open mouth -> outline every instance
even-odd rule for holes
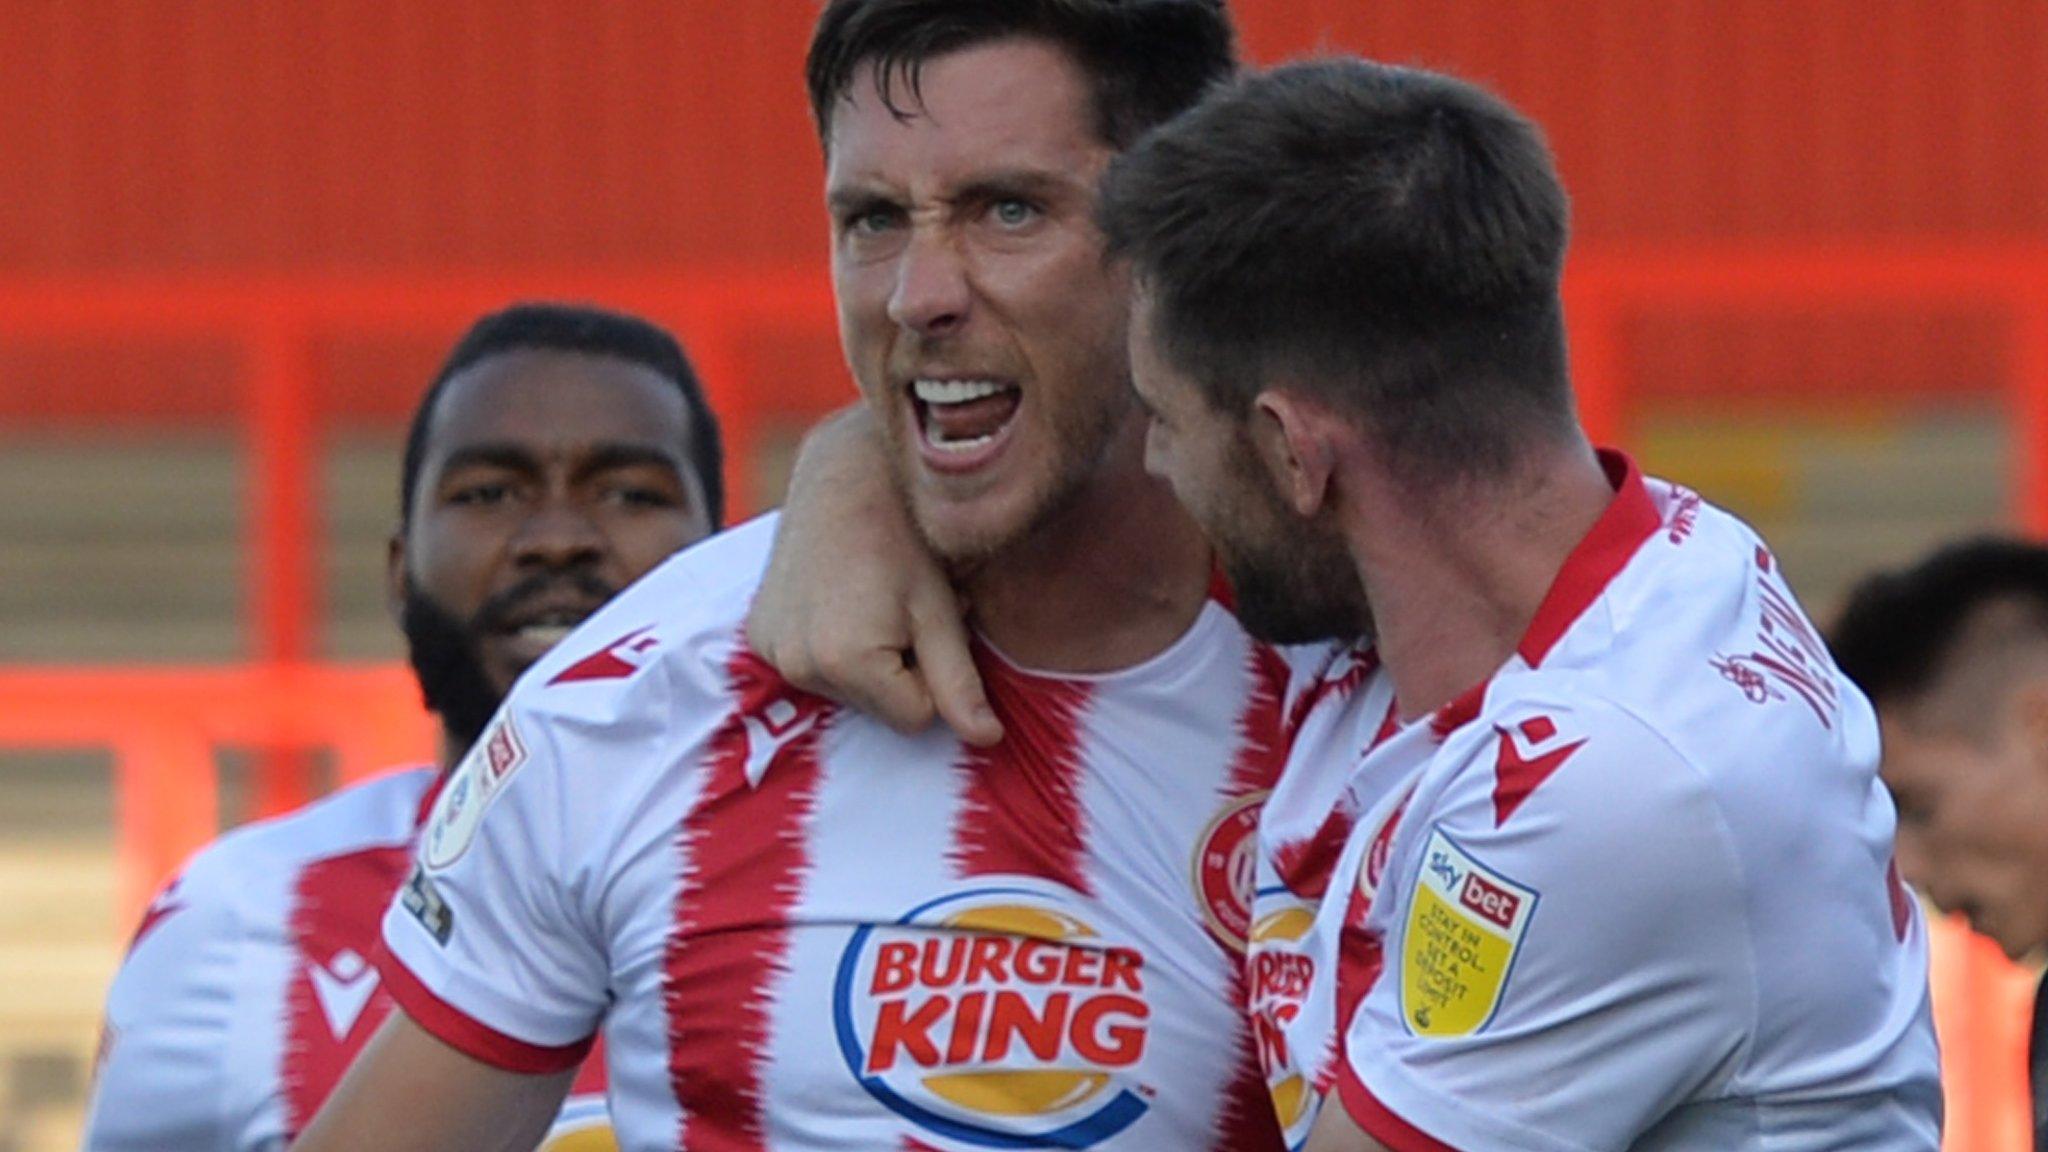
[[[910,390],[926,459],[946,471],[980,466],[998,452],[1021,407],[1022,389],[1014,384],[994,379],[952,379],[920,378],[911,383]]]
[[[521,615],[493,632],[509,655],[523,667],[539,659],[566,637],[595,610],[596,605],[589,606],[552,608]]]

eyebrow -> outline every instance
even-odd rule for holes
[[[951,202],[972,201],[1013,196],[1022,196],[1051,200],[1074,193],[1078,186],[1059,174],[1031,168],[1011,168],[985,173],[949,193],[947,199]],[[845,215],[857,209],[898,204],[897,198],[880,187],[855,179],[827,190],[826,203],[829,212],[834,215]]]
[[[1021,195],[1042,199],[1054,199],[1075,189],[1074,183],[1056,174],[1039,170],[1019,168],[1000,170],[980,176],[962,188],[955,199],[985,199]]]
[[[609,471],[635,467],[655,467],[674,474],[680,479],[686,469],[673,453],[648,445],[613,442],[598,445],[577,459],[575,471],[578,478]],[[464,446],[453,450],[441,465],[440,474],[444,477],[464,469],[488,467],[526,473],[540,472],[545,465],[538,454],[516,443],[504,442],[486,442]]]

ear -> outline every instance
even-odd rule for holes
[[[1335,430],[1328,412],[1294,394],[1280,389],[1269,389],[1256,395],[1247,429],[1255,451],[1275,482],[1276,490],[1297,514],[1307,518],[1321,512],[1333,498],[1331,488],[1338,458]]]
[[[385,576],[385,598],[387,610],[394,621],[401,619],[405,600],[405,580],[407,557],[403,525],[394,528],[387,540],[387,554]]]

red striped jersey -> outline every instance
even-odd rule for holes
[[[85,1145],[100,1152],[273,1152],[286,1146],[305,1126],[392,1007],[376,965],[380,921],[408,867],[438,773],[418,767],[362,783],[288,815],[232,831],[197,854],[147,911],[108,995],[101,1054]],[[586,1067],[543,1149],[586,1147],[606,1130],[601,1061]]]
[[[1566,563],[1517,648],[1491,678],[1436,714],[1399,725],[1387,683],[1326,695],[1298,733],[1285,780],[1267,805],[1253,933],[1254,1000],[1270,1082],[1296,1141],[1331,1101],[1393,1152],[1612,1148],[1928,1152],[1938,1147],[1942,1096],[1928,997],[1926,929],[1891,865],[1894,811],[1877,775],[1878,735],[1870,705],[1840,674],[1788,589],[1775,557],[1747,527],[1682,488],[1642,478],[1624,456],[1603,454],[1616,498]],[[1356,766],[1334,803],[1294,788],[1296,769],[1314,759]]]
[[[425,1027],[472,1056],[509,1069],[542,1072],[577,1061],[601,1023],[610,1044],[612,1108],[623,1148],[698,1152],[1073,1148],[1252,1152],[1279,1147],[1241,1007],[1253,823],[1279,765],[1283,665],[1212,602],[1168,651],[1124,672],[1086,676],[1028,672],[984,647],[977,654],[1008,736],[995,750],[973,751],[942,730],[909,737],[789,688],[743,646],[739,627],[766,559],[773,524],[761,520],[687,551],[619,597],[527,676],[438,801],[412,878],[384,926],[400,1003]]]

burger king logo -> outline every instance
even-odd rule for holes
[[[1302,947],[1313,925],[1314,913],[1311,905],[1288,902],[1261,915],[1251,930],[1250,989],[1251,1016],[1258,1052],[1276,1112],[1289,1147],[1299,1147],[1313,1122],[1320,1090],[1306,1061],[1319,1059],[1322,1054],[1296,1052],[1289,1045],[1289,1034],[1307,1005],[1316,967],[1314,959]],[[1282,890],[1260,896],[1283,894]]]
[[[1092,1147],[1129,1127],[1150,1108],[1134,1079],[1149,1042],[1148,974],[1141,951],[1105,942],[1091,925],[1063,907],[1072,897],[1022,880],[960,892],[919,906],[894,924],[861,926],[850,939],[836,971],[833,1024],[848,1071],[877,1102],[926,1131],[969,1145],[1003,1149]]]

